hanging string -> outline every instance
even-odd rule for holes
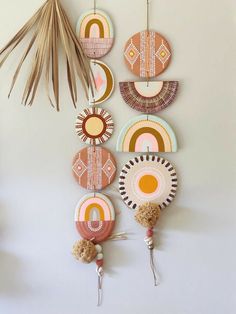
[[[147,13],[146,20],[147,24],[146,25],[147,32],[149,32],[150,28],[150,0],[147,0],[146,13]]]
[[[127,233],[125,232],[119,232],[121,233],[116,233],[111,235],[108,239],[108,240],[115,241],[121,240],[125,240],[129,239],[127,237]]]
[[[149,36],[150,24],[150,0],[147,0],[146,7],[146,24],[147,36]],[[148,68],[147,75],[147,87],[149,87],[149,70]]]
[[[93,7],[94,11],[94,16],[96,13],[97,7],[96,0],[94,0],[94,9]]]
[[[150,264],[153,275],[154,281],[154,286],[157,286],[158,284],[158,282],[156,272],[155,266],[153,253],[153,249],[148,250],[150,251]]]
[[[159,281],[156,270],[154,259],[154,253],[153,255],[154,247],[154,241],[152,236],[147,236],[144,240],[149,250],[150,254],[150,265],[153,276],[154,282],[154,286],[158,286],[159,282]]]
[[[102,303],[102,282],[104,273],[102,267],[97,267],[96,271],[98,276],[98,289],[97,302],[97,306],[100,306]]]

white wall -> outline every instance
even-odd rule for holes
[[[152,279],[148,264],[148,253],[143,242],[144,230],[134,222],[132,211],[127,209],[117,197],[114,202],[121,212],[117,220],[117,230],[131,232],[127,242],[105,243],[106,275],[104,282],[104,300],[102,308],[96,309],[96,276],[94,264],[88,266],[77,263],[71,256],[71,246],[79,237],[74,226],[73,217],[75,204],[84,192],[75,182],[71,173],[71,161],[74,154],[83,146],[74,131],[74,124],[77,113],[87,105],[82,92],[77,111],[72,107],[64,80],[61,85],[61,112],[57,113],[49,105],[42,86],[35,103],[30,109],[19,104],[27,66],[10,100],[6,97],[17,59],[11,58],[0,72],[0,146],[1,150],[0,173],[1,179],[0,202],[0,312],[4,314],[119,314],[123,313],[148,314],[232,314],[236,312],[235,296],[236,280],[235,267],[236,263],[235,246],[236,227],[235,184],[235,151],[236,41],[236,4],[234,0],[194,0],[164,1],[152,0],[152,10],[151,15],[152,27],[165,35],[173,47],[174,57],[170,67],[159,79],[180,80],[180,92],[175,103],[159,114],[175,128],[180,146],[179,153],[166,156],[176,165],[180,180],[178,195],[172,206],[164,212],[157,233],[158,250],[156,254],[162,282],[158,288],[152,287]],[[103,106],[112,112],[116,125],[115,134],[106,146],[114,151],[118,133],[125,122],[136,113],[122,101],[118,88],[118,81],[134,79],[123,63],[122,51],[126,40],[134,33],[143,29],[145,25],[145,0],[104,0],[98,2],[99,7],[104,8],[111,16],[116,28],[116,42],[113,50],[103,60],[112,67],[116,80],[115,95]],[[44,1],[38,0],[0,1],[0,46],[4,45]],[[66,9],[74,23],[81,12],[91,7],[93,1],[70,0],[64,1]],[[119,169],[133,155],[121,154],[118,157]],[[19,58],[19,50],[14,56]]]

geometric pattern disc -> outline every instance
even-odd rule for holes
[[[168,43],[164,37],[158,33],[154,31],[146,31],[146,30],[136,34],[130,38],[126,44],[124,51],[124,56],[126,64],[131,71],[136,75],[143,78],[149,78],[157,76],[163,72],[168,66],[170,62],[171,58],[171,49]]]
[[[149,202],[158,204],[160,209],[163,209],[169,205],[173,200],[176,194],[177,186],[177,176],[174,168],[169,161],[160,157],[152,155],[142,155],[130,160],[122,169],[119,180],[119,190],[122,197],[127,206],[133,209],[138,209],[138,207],[144,203]]]
[[[108,112],[103,109],[99,108],[91,107],[92,108],[87,108],[82,112],[78,116],[76,122],[76,131],[81,140],[87,144],[93,145],[97,145],[102,144],[108,140],[111,136],[113,132],[114,124],[111,116]]]
[[[120,90],[121,94],[125,102],[132,108],[138,111],[145,113],[153,114],[158,112],[162,110],[171,104],[175,99],[178,89],[178,81],[151,81],[149,82],[119,82]]]
[[[79,185],[88,190],[98,191],[103,189],[113,182],[116,174],[116,163],[115,159],[111,153],[107,149],[99,147],[92,146],[84,148],[76,154],[73,160],[72,167],[73,174]]]

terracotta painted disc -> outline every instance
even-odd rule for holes
[[[132,108],[136,110],[144,113],[153,114],[158,112],[164,109],[171,104],[175,99],[178,89],[178,85],[179,85],[177,81],[152,81],[148,82],[119,82],[120,87],[120,91],[123,98],[126,103]]]
[[[113,26],[111,20],[108,15],[104,12],[100,10],[96,10],[96,14],[93,9],[81,15],[78,21],[76,31],[79,38],[81,44],[86,55],[90,58],[100,58],[106,55],[111,49],[113,45],[114,41],[114,33]]]
[[[159,205],[160,209],[163,209],[169,205],[173,200],[176,194],[177,186],[177,176],[174,168],[169,161],[154,155],[142,155],[131,160],[124,166],[121,172],[119,180],[119,191],[125,203],[132,209],[138,209],[138,207],[144,203],[149,202],[155,203]]]
[[[88,190],[94,190],[98,191],[103,189],[112,183],[115,178],[116,172],[116,163],[115,159],[111,153],[107,149],[100,147],[87,147],[83,149],[77,153],[73,160],[72,167],[73,174],[78,183],[84,188]]]
[[[78,203],[76,207],[75,214],[75,221],[77,230],[84,239],[91,240],[96,243],[104,241],[110,236],[114,228],[115,224],[115,211],[113,206],[111,202],[105,195],[98,193],[92,193],[84,196]]]
[[[108,112],[103,109],[94,107],[92,108],[88,108],[79,114],[76,121],[76,131],[81,140],[87,144],[93,145],[97,145],[102,144],[108,140],[111,136],[114,128],[114,124],[111,116]]]
[[[177,140],[174,132],[170,125],[164,120],[156,116],[152,115],[140,115],[132,118],[125,124],[120,133],[118,137],[117,144],[116,148],[118,152],[177,152]]]
[[[168,66],[170,62],[171,58],[171,49],[166,39],[160,34],[154,31],[146,31],[146,30],[136,34],[130,38],[126,44],[124,51],[124,55],[125,61],[129,69],[136,75],[143,78],[151,78],[157,76],[163,72]]]
[[[102,103],[108,100],[112,94],[114,89],[114,77],[110,68],[103,62],[96,60],[91,60],[90,64],[94,79],[95,85],[93,89],[93,95],[90,88],[89,93],[89,101],[90,105],[97,105]]]

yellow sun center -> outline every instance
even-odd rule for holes
[[[140,189],[143,193],[150,194],[155,192],[158,186],[158,182],[156,178],[152,175],[145,175],[141,177],[139,181],[139,187]]]

